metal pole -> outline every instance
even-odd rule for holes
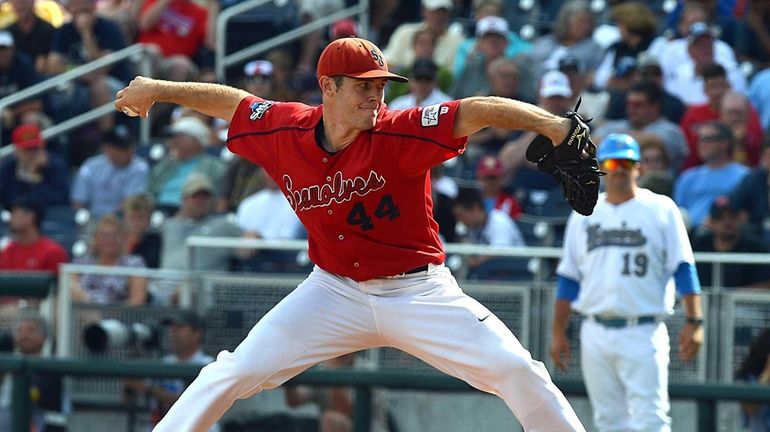
[[[701,399],[697,401],[697,428],[698,432],[717,432],[716,417],[716,400],[712,399]]]
[[[12,396],[11,409],[12,411],[11,426],[13,432],[30,432],[31,405],[30,396],[30,382],[26,370],[22,370],[13,374],[12,387]]]
[[[372,391],[370,385],[357,385],[355,389],[354,418],[354,432],[369,432],[371,424],[371,409]]]

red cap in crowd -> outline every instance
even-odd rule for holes
[[[499,158],[495,156],[491,155],[486,155],[481,158],[478,162],[477,166],[476,175],[477,178],[492,177],[499,177],[503,175],[504,171],[502,164]]]
[[[19,125],[14,129],[11,136],[11,140],[17,148],[25,149],[45,146],[45,141],[42,137],[41,131],[39,127],[30,123]]]
[[[383,78],[403,82],[408,81],[405,77],[389,72],[387,63],[381,50],[374,44],[364,39],[356,38],[342,38],[331,42],[322,52],[318,62],[317,71],[317,77],[342,75],[347,77],[368,79],[375,78]]]

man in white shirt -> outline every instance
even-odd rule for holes
[[[416,107],[423,107],[431,105],[438,104],[451,100],[450,96],[440,90],[437,86],[437,80],[438,66],[430,59],[416,59],[413,66],[409,83],[410,89],[410,93],[396,98],[388,104],[390,109],[404,109]]]
[[[727,72],[728,79],[733,89],[744,94],[746,93],[747,85],[746,77],[740,69],[735,56],[733,49],[723,41],[716,39],[710,27],[705,22],[696,22],[689,27],[688,37],[670,42],[659,57],[664,76],[664,85],[666,90],[681,99],[686,105],[705,104],[708,100],[703,88],[703,80],[701,76],[701,71],[704,66],[713,63],[717,63],[723,66]]]

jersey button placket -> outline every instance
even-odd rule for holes
[[[361,265],[357,262],[354,262],[353,264],[354,268],[359,268],[360,266]]]
[[[322,160],[323,163],[327,163],[328,162],[328,158],[327,157],[323,157]]]
[[[340,234],[338,237],[338,240],[342,241],[343,239],[344,241],[344,235]]]
[[[333,215],[333,212],[330,208],[328,211],[327,209],[327,214],[329,215]]]

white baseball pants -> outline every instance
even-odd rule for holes
[[[669,338],[665,324],[661,322],[637,325],[621,328],[610,328],[586,318],[581,327],[581,363],[584,379],[594,415],[595,426],[602,432],[671,432],[670,407],[668,395]]]
[[[505,325],[485,307],[462,291],[446,266],[431,266],[428,271],[397,277],[358,282],[315,268],[307,279],[262,318],[233,352],[222,351],[214,362],[206,366],[153,431],[158,432],[203,432],[218,420],[236,399],[248,398],[264,389],[272,389],[319,362],[348,353],[376,347],[395,347],[419,358],[446,373],[464,380],[478,389],[501,396],[527,432],[585,431],[568,402],[552,382],[543,364],[534,360]]]

